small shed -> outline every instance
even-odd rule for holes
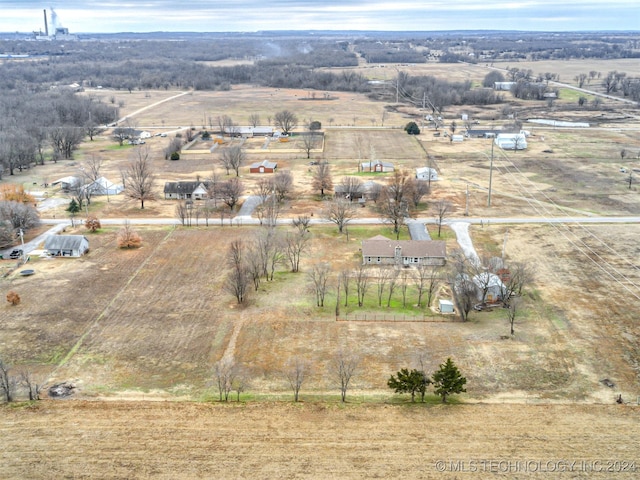
[[[263,162],[257,162],[250,165],[250,173],[274,173],[277,168],[277,163],[266,160],[261,161]]]
[[[45,249],[48,254],[52,256],[73,257],[79,257],[85,254],[89,249],[89,241],[84,235],[49,235],[45,241]]]
[[[454,305],[452,301],[444,299],[440,299],[439,302],[439,311],[442,313],[454,313]]]
[[[464,140],[464,136],[460,134],[455,134],[450,137],[452,142],[463,142]]]

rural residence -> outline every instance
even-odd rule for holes
[[[437,181],[438,179],[438,175],[436,170],[432,168],[426,167],[420,167],[416,169],[416,179],[420,180],[424,180]]]
[[[441,266],[445,264],[446,260],[446,243],[442,241],[420,240],[392,240],[381,235],[379,235],[370,239],[362,241],[362,250],[363,264],[368,265],[384,265],[405,266],[432,265]]]
[[[52,256],[73,257],[79,257],[85,254],[89,249],[89,241],[84,235],[49,235],[45,241],[44,248],[47,254]]]
[[[177,199],[196,200],[200,200],[208,198],[208,189],[210,182],[204,181],[185,181],[181,182],[166,182],[165,184],[164,191],[165,199]]]

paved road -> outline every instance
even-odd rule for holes
[[[537,217],[509,217],[505,218],[489,217],[473,217],[451,218],[443,222],[443,225],[449,225],[452,229],[461,227],[453,227],[453,224],[473,224],[490,226],[492,224],[560,224],[564,223],[575,224],[640,224],[640,216],[605,217],[601,216],[598,217],[555,217],[551,218]],[[173,218],[113,218],[109,219],[101,219],[101,223],[107,225],[121,225],[128,221],[131,225],[180,225],[180,220]],[[42,219],[42,224],[54,226],[45,233],[25,244],[24,249],[26,253],[36,249],[46,239],[46,235],[57,234],[71,223],[66,219]],[[411,235],[413,239],[422,239],[426,240],[430,238],[416,238],[413,234],[420,235],[419,231],[423,229],[426,235],[425,224],[436,224],[436,218],[417,218],[409,221]],[[237,226],[246,225],[259,225],[259,220],[248,215],[239,216],[233,218],[230,223]],[[386,223],[382,218],[357,218],[351,220],[350,224],[363,225],[373,225]],[[328,220],[315,218],[310,220],[311,225],[332,225]],[[290,224],[291,218],[279,218],[277,225],[285,225]],[[0,252],[7,255],[15,248],[21,248],[17,246]],[[218,223],[210,221],[210,225],[215,227]],[[83,221],[78,217],[78,221]],[[225,220],[225,225],[229,224]]]

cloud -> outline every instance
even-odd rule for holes
[[[63,1],[0,1],[0,31],[29,31],[43,27],[42,10],[53,6],[58,14],[60,22],[74,32],[165,31],[244,31],[267,30],[384,30],[388,31],[479,30],[638,30],[640,26],[640,11],[635,0],[616,0],[609,2],[590,0],[567,0],[558,2],[549,0],[496,0],[489,2],[482,0],[439,1],[337,0],[272,0],[264,4],[246,0],[230,0],[216,3],[202,0],[179,2],[172,0],[122,1],[77,0]]]

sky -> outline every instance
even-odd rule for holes
[[[120,0],[10,1],[0,0],[0,32],[27,32],[44,30],[43,10],[53,7],[57,15],[58,26],[68,28],[70,33],[165,32],[251,32],[267,30],[370,30],[395,31],[494,30],[549,31],[640,31],[640,6],[638,0],[520,0],[432,0],[270,0],[264,3],[254,0]],[[51,14],[49,10],[49,23],[51,28]]]

